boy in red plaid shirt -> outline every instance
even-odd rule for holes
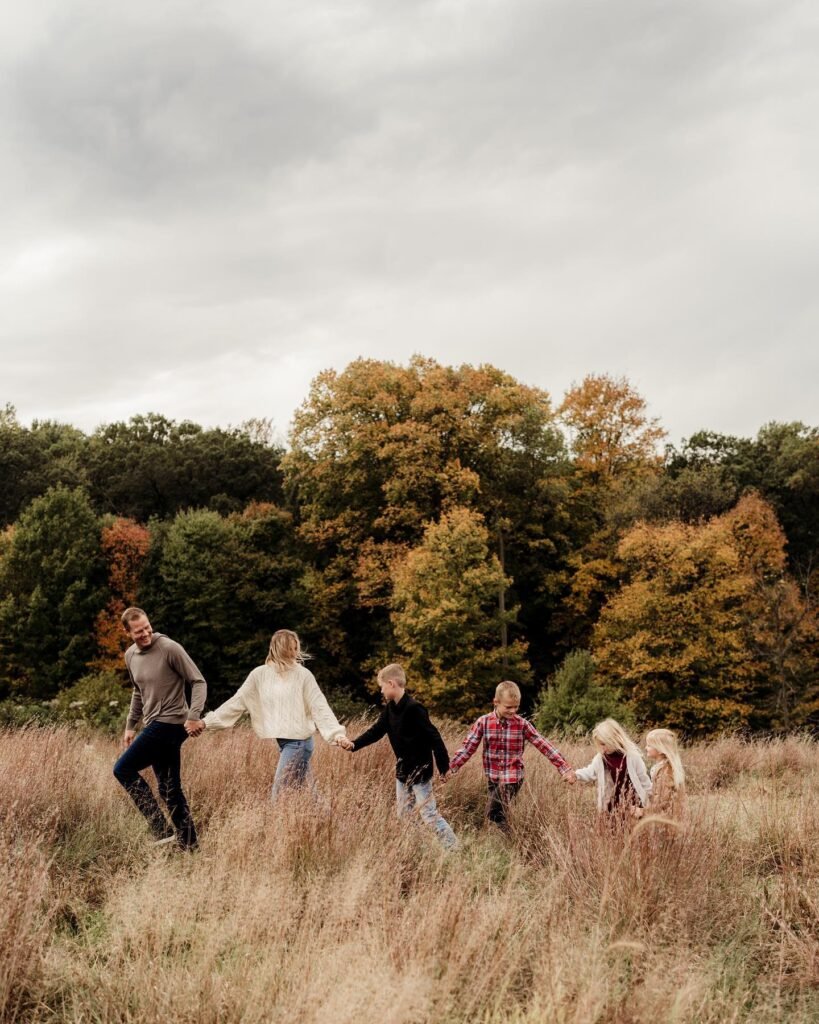
[[[494,710],[478,719],[471,729],[462,746],[450,760],[450,767],[445,778],[450,779],[469,760],[483,738],[483,768],[488,781],[489,795],[485,816],[504,830],[508,829],[507,814],[509,805],[523,783],[524,768],[523,757],[525,741],[529,742],[548,758],[560,773],[564,781],[572,784],[576,781],[574,771],[554,746],[536,731],[533,725],[518,714],[521,698],[519,687],[514,682],[504,681],[497,686],[493,702]]]

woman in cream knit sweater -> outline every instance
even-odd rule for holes
[[[303,664],[305,658],[297,634],[289,630],[279,630],[272,636],[265,664],[253,669],[234,696],[204,717],[200,729],[215,730],[230,728],[247,712],[256,735],[264,739],[275,739],[280,749],[280,756],[271,791],[271,799],[275,801],[282,788],[298,788],[312,781],[309,764],[314,744],[313,735],[317,729],[328,743],[335,743],[345,735],[345,729],[338,722],[313,675]]]

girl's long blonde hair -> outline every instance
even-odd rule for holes
[[[298,635],[293,631],[286,629],[282,629],[275,632],[271,638],[268,654],[265,661],[266,665],[274,665],[278,671],[283,673],[290,669],[296,664],[303,664],[310,656],[302,650]]]
[[[610,717],[597,724],[592,732],[592,737],[598,746],[605,747],[623,754],[636,754],[642,756],[638,747],[625,730],[617,721]]]
[[[666,759],[671,767],[674,787],[680,790],[685,784],[685,775],[675,734],[670,730],[662,728],[650,731],[645,738],[646,746],[654,749]]]

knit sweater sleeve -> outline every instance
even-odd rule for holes
[[[321,691],[313,674],[305,668],[304,695],[305,708],[316,725],[320,733],[326,742],[331,743],[336,739],[346,734],[345,727],[340,724],[330,707],[326,698]]]
[[[645,806],[648,803],[652,789],[652,783],[641,756],[639,752],[633,755],[635,773],[640,786],[642,786],[643,792],[640,796],[641,803]]]
[[[208,713],[203,720],[207,729],[212,730],[228,729],[234,726],[245,713],[250,711],[249,703],[256,689],[256,678],[253,671],[248,676],[244,682],[234,695],[216,709]]]
[[[598,753],[589,764],[583,768],[575,769],[575,777],[580,781],[590,783],[596,781],[598,773],[602,767],[602,757]]]

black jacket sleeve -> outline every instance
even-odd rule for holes
[[[387,710],[385,708],[376,722],[368,729],[357,738],[354,742],[353,750],[357,751],[381,739],[387,733]]]
[[[449,768],[449,754],[442,738],[437,728],[431,723],[427,710],[421,705],[416,704],[414,709],[416,716],[416,726],[418,733],[428,743],[432,750],[440,774],[445,775]]]

